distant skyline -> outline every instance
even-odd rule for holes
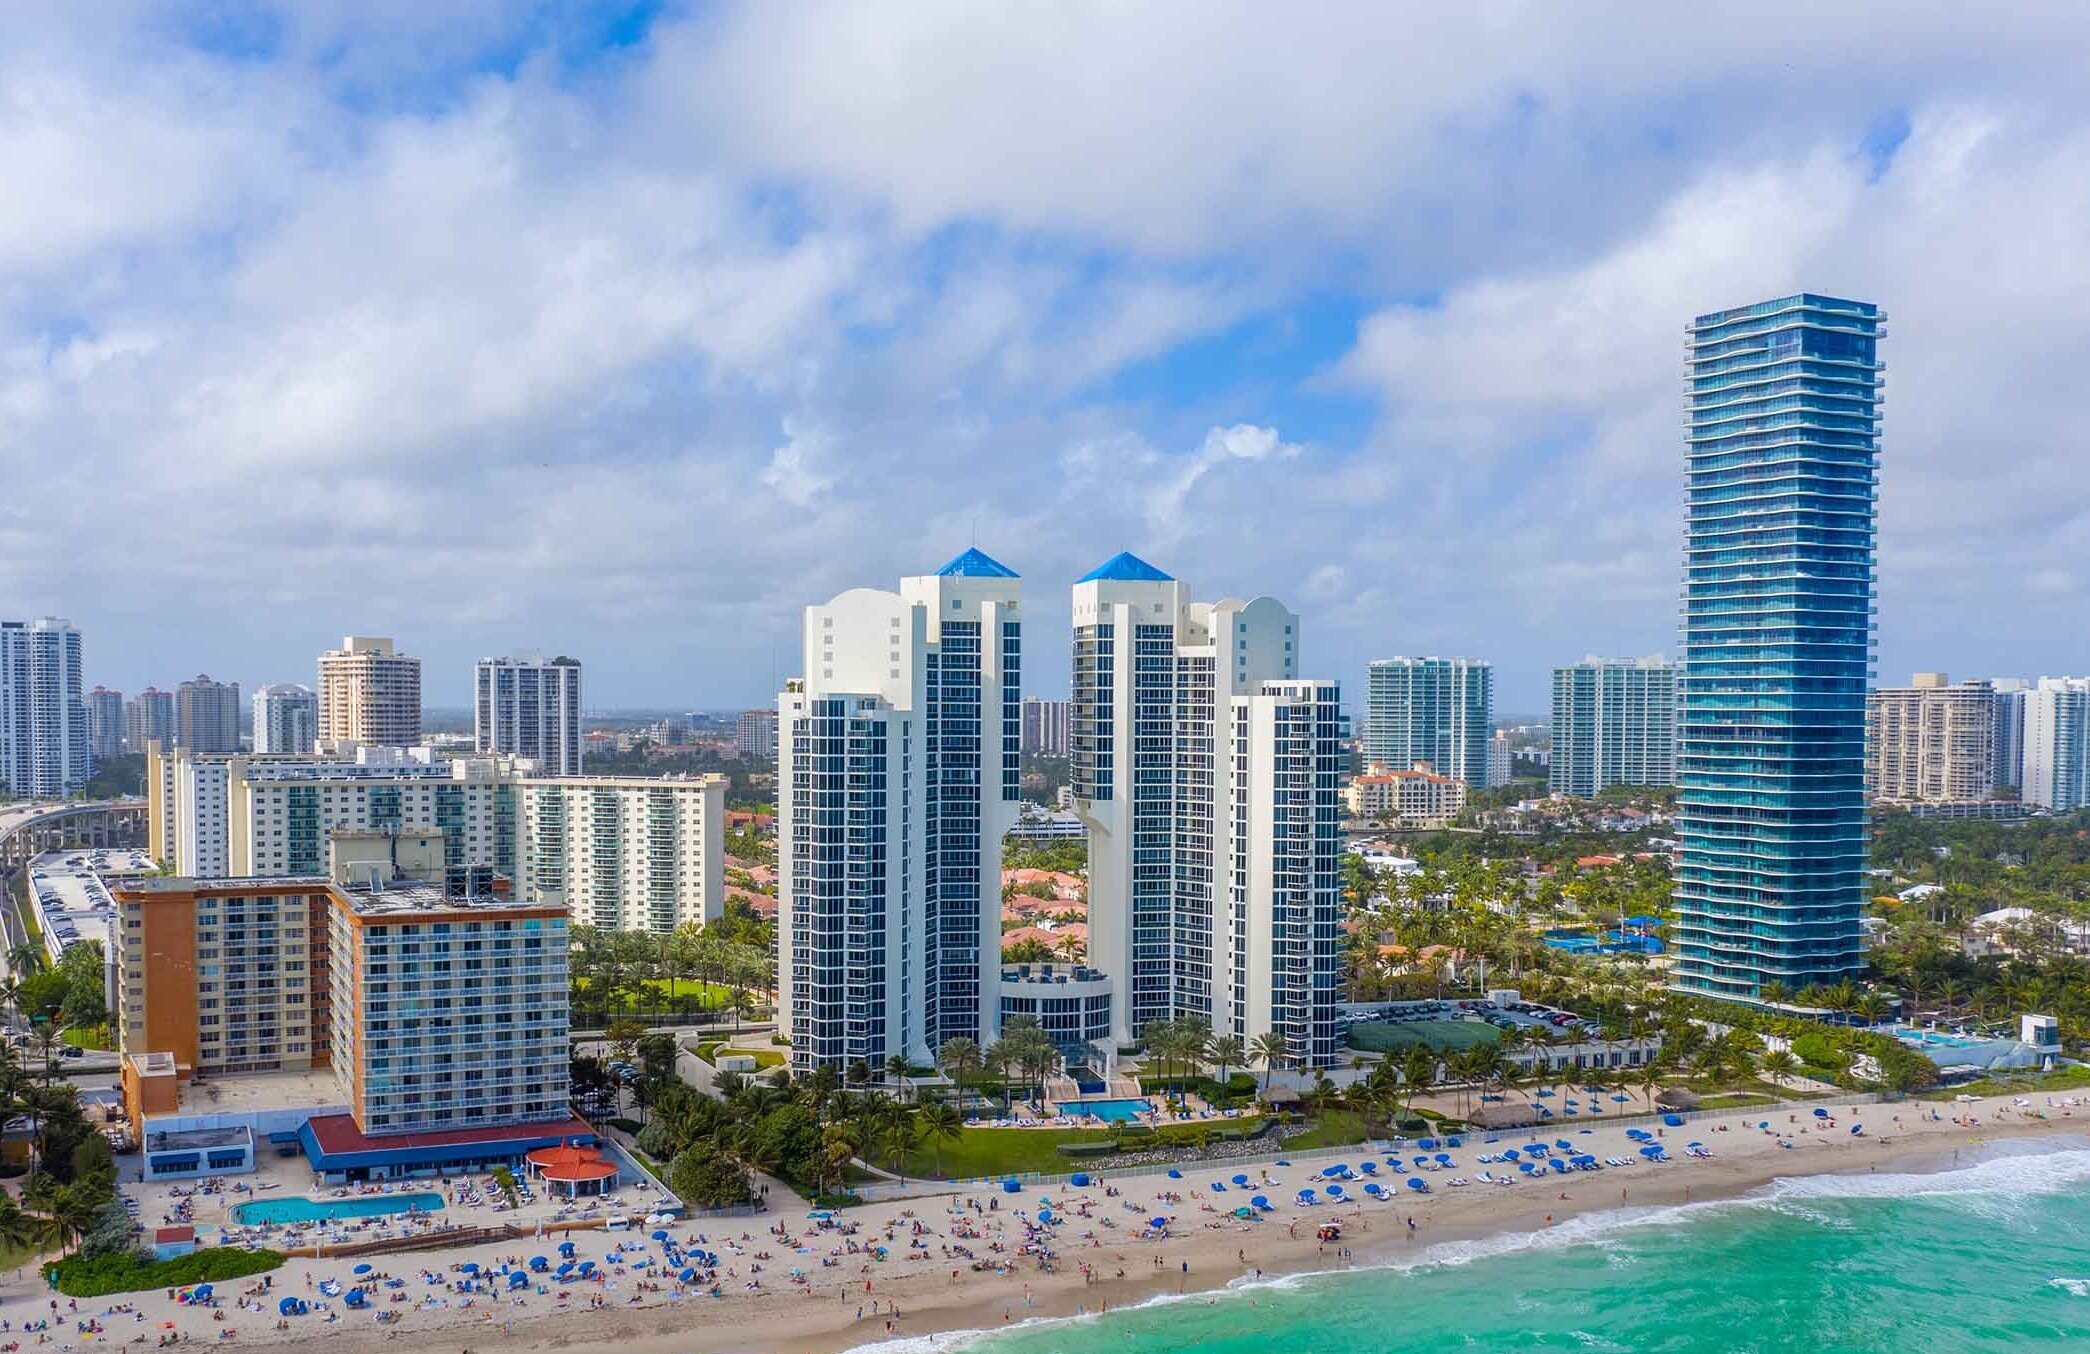
[[[423,661],[427,705],[468,706],[473,661],[524,648],[583,660],[591,709],[765,705],[795,666],[802,607],[935,567],[974,541],[1024,576],[1029,694],[1064,696],[1070,583],[1125,548],[1218,596],[1270,594],[1302,614],[1302,670],[1339,678],[1352,711],[1371,658],[1467,654],[1495,664],[1497,711],[1543,713],[1552,668],[1583,655],[1676,654],[1684,473],[1683,330],[1693,315],[1801,289],[1874,299],[1892,314],[1879,506],[1879,678],[2090,672],[2090,430],[2078,394],[2090,357],[2090,89],[2079,76],[2090,8],[1925,11],[1770,2],[1739,11],[1525,7],[1399,12],[1366,6],[984,7],[631,3],[107,4],[0,13],[0,183],[0,270],[0,618],[67,616],[82,630],[87,685],[313,682],[315,657],[347,633],[387,634]]]

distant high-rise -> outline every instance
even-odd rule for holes
[[[1025,698],[1022,710],[1022,751],[1027,754],[1039,754],[1064,757],[1068,751],[1068,735],[1069,701],[1034,698]]]
[[[1985,680],[1951,684],[1943,673],[1916,673],[1909,687],[1875,689],[1867,699],[1868,780],[1874,800],[1897,804],[1958,804],[1985,801],[1992,796],[1995,784],[1994,749],[1995,727],[1994,692]]]
[[[1548,788],[1555,793],[1591,798],[1612,786],[1667,786],[1675,784],[1676,666],[1660,658],[1611,659],[1592,656],[1554,669],[1552,689],[1552,750]]]
[[[1369,666],[1361,744],[1364,760],[1402,767],[1427,760],[1442,774],[1474,787],[1488,784],[1488,745],[1493,732],[1492,664],[1469,658],[1398,657],[1373,661]]]
[[[68,621],[51,616],[25,621],[0,622],[0,788],[21,797],[58,797],[79,793],[92,774],[93,756],[81,678],[81,636]]]
[[[259,754],[313,754],[317,743],[318,715],[317,695],[313,690],[300,684],[271,684],[257,690],[252,699],[253,731],[253,750]]]
[[[195,753],[229,753],[241,751],[239,685],[213,681],[206,673],[179,684],[175,698],[176,743]]]
[[[2031,684],[2023,678],[1999,678],[1990,679],[1994,709],[1994,759],[1995,789],[2017,790],[2023,785],[2024,767],[2024,727],[2026,712],[2026,697]]]
[[[2090,677],[2040,677],[2035,688],[2024,693],[2021,797],[2024,803],[2059,811],[2075,810],[2090,803]]]
[[[805,610],[803,675],[780,694],[778,716],[779,1029],[788,1035],[795,1068],[865,1066],[874,1077],[894,1054],[925,1065],[953,1037],[990,1043],[999,1025],[1001,844],[1019,802],[1020,583],[1014,572],[973,548],[930,575],[902,579],[897,593],[860,587]]]
[[[778,713],[768,709],[753,709],[741,712],[737,719],[735,729],[735,749],[743,760],[762,763],[772,762],[778,756]]]
[[[157,742],[165,749],[172,749],[175,737],[174,694],[149,686],[125,703],[124,736],[126,751],[134,755],[144,755],[152,743]]]
[[[548,660],[539,655],[519,655],[512,657],[481,659],[476,667],[474,691],[475,745],[478,750],[535,759],[546,776],[579,776],[582,762],[581,697],[582,664],[565,655]]]
[[[122,692],[97,685],[86,697],[90,746],[93,757],[98,764],[122,756],[124,749],[124,700]]]
[[[1090,832],[1090,964],[1112,980],[1109,1039],[1129,1044],[1158,1021],[1193,1019],[1245,1043],[1273,1032],[1284,1038],[1289,1066],[1319,1069],[1339,1060],[1341,694],[1337,685],[1298,677],[1300,618],[1272,598],[1193,603],[1186,585],[1129,553],[1113,557],[1074,584],[1069,767],[1073,807]]]
[[[1788,993],[1854,976],[1863,968],[1862,929],[1870,832],[1865,787],[1865,708],[1873,653],[1874,542],[1883,312],[1870,304],[1803,293],[1697,317],[1688,330],[1689,448],[1680,731],[1674,980],[1687,991],[1757,1000],[1773,982]]]
[[[411,746],[421,742],[421,660],[397,653],[390,637],[346,636],[340,649],[325,651],[318,660],[318,694],[319,742],[330,748],[346,744],[381,746]]]

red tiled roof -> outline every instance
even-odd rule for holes
[[[154,1233],[155,1245],[195,1241],[195,1230],[191,1225],[158,1227]]]
[[[328,1154],[431,1148],[545,1138],[549,1136],[595,1138],[595,1130],[577,1116],[566,1120],[431,1132],[367,1135],[360,1130],[348,1114],[313,1116],[307,1123],[322,1151]]]

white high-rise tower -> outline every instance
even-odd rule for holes
[[[1020,585],[1014,572],[973,548],[932,575],[903,579],[898,593],[858,588],[805,611],[803,675],[780,694],[778,716],[779,1024],[789,1037],[794,1068],[862,1066],[874,1078],[894,1053],[925,1063],[948,1038],[993,1039],[998,1025],[1001,843],[1019,800],[1020,686]]]
[[[1244,1043],[1272,1030],[1286,1036],[1294,1066],[1324,1067],[1336,1061],[1340,898],[1339,690],[1336,684],[1298,679],[1298,617],[1271,598],[1192,603],[1185,585],[1131,554],[1120,554],[1073,586],[1073,663],[1069,735],[1072,802],[1090,831],[1090,963],[1113,979],[1111,1038],[1129,1044],[1158,1021],[1196,1017]]]
[[[24,622],[0,622],[0,788],[22,797],[61,797],[79,792],[92,774],[92,754],[86,705],[82,696],[80,632],[64,619],[43,617]]]

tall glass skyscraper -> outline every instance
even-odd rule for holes
[[[1789,994],[1854,974],[1862,967],[1861,932],[1869,838],[1865,785],[1865,711],[1873,651],[1874,539],[1881,371],[1876,352],[1886,316],[1870,303],[1803,293],[1698,317],[1688,328],[1689,393],[1688,514],[1683,607],[1675,979],[1682,989],[1755,1000],[1775,981]]]

